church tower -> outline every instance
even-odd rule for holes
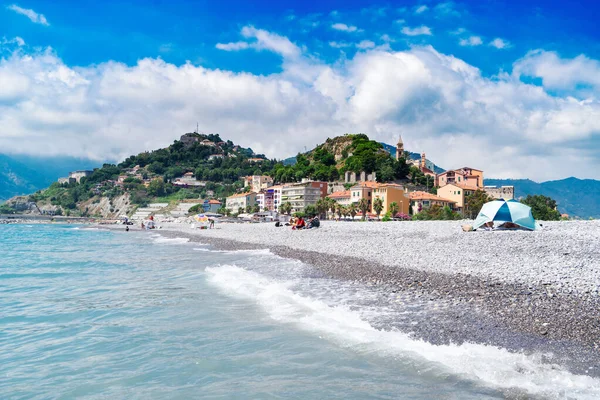
[[[421,155],[420,169],[423,170],[425,167],[426,169],[426,156],[424,152]]]
[[[396,148],[396,160],[399,160],[404,157],[404,146],[401,135],[399,138]]]

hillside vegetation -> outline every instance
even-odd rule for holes
[[[219,135],[202,135],[193,133],[184,135],[188,141],[178,140],[166,148],[130,156],[118,165],[106,164],[94,170],[90,176],[81,179],[80,183],[61,184],[54,182],[45,190],[38,191],[26,198],[30,202],[35,202],[40,209],[72,215],[113,217],[131,211],[137,206],[143,206],[152,201],[168,202],[176,200],[205,198],[209,197],[222,199],[242,190],[243,184],[241,178],[250,175],[269,175],[278,183],[298,182],[305,178],[327,181],[336,181],[342,179],[346,171],[376,173],[378,181],[386,181],[409,178],[415,183],[425,183],[425,177],[414,167],[409,168],[404,159],[394,160],[380,143],[371,140],[364,134],[346,135],[328,140],[306,154],[298,154],[295,165],[285,165],[280,161],[267,159],[263,155],[255,154],[251,149],[239,147],[230,141],[223,141]],[[192,184],[182,187],[177,180],[189,173],[193,174]],[[11,211],[5,206],[3,211]]]

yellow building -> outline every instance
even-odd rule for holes
[[[372,195],[373,201],[378,198],[382,199],[383,207],[381,215],[385,215],[389,210],[389,205],[394,202],[398,204],[399,212],[408,215],[410,204],[410,199],[406,194],[403,186],[391,183],[384,184],[378,184],[373,190]]]
[[[442,187],[437,190],[437,195],[442,198],[450,200],[456,203],[456,210],[461,211],[464,207],[466,202],[465,198],[470,195],[478,189],[477,187],[464,185],[465,184],[452,183],[454,184],[448,184]]]

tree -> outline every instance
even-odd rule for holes
[[[373,209],[375,212],[379,220],[379,218],[381,213],[384,207],[383,206],[383,202],[381,198],[378,197],[374,199],[373,204]]]
[[[560,220],[560,213],[557,209],[557,205],[555,200],[549,197],[542,195],[529,195],[524,199],[520,202],[527,205],[531,208],[533,216],[536,220],[551,221],[556,220]]]
[[[469,195],[466,199],[464,214],[465,217],[471,219],[475,219],[479,213],[483,205],[493,199],[484,191],[480,190],[476,190],[476,191]]]
[[[366,219],[366,215],[369,209],[369,203],[367,199],[365,198],[361,198],[358,204],[358,207],[362,214],[362,219],[363,221]]]
[[[315,206],[316,210],[317,214],[318,213],[320,218],[324,218],[323,217],[327,212],[329,208],[328,202],[327,202],[326,198],[322,198],[317,201],[317,202]]]
[[[309,217],[312,217],[318,214],[317,207],[314,205],[307,205],[304,209],[304,214]]]
[[[165,184],[163,180],[164,179],[155,179],[150,182],[150,183],[148,187],[147,192],[150,196],[154,196],[158,197],[166,195],[165,194]]]
[[[280,207],[280,211],[284,214],[290,215],[292,210],[292,206],[290,202],[284,202]]]
[[[330,211],[334,218],[335,218],[335,211],[336,213],[338,203],[334,200],[333,199],[329,199],[329,207]]]
[[[244,213],[244,209],[243,207],[239,207],[238,210],[237,214],[240,215],[238,214],[242,214]]]
[[[337,204],[336,210],[338,215],[339,219],[341,219],[343,214],[344,214],[344,206],[340,204]]]
[[[351,203],[348,208],[348,211],[353,220],[358,212],[358,208],[356,203]]]
[[[392,218],[396,216],[399,212],[399,206],[397,202],[393,202],[389,204],[389,212]]]

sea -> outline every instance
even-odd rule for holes
[[[397,318],[417,322],[424,317],[422,308],[398,300],[396,307],[378,307],[373,288],[323,277],[309,265],[276,256],[267,250],[222,251],[184,238],[166,238],[155,232],[109,231],[83,226],[52,224],[39,225],[13,224],[0,225],[0,399],[501,399],[505,398],[600,399],[600,380],[584,375],[575,375],[537,355],[510,352],[500,348],[476,344],[433,345],[415,338],[409,330],[385,329],[385,322]]]

